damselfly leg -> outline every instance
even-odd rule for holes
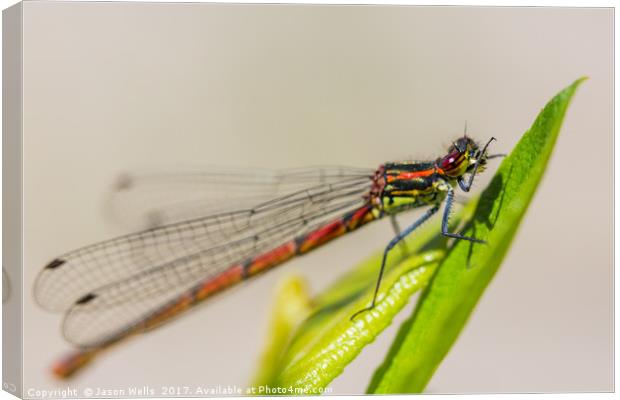
[[[470,241],[476,243],[484,244],[487,243],[483,240],[478,239],[461,235],[462,234],[453,233],[449,232],[449,220],[453,205],[454,201],[454,190],[449,186],[445,202],[444,215],[443,213],[441,232],[444,236],[457,239]]]
[[[462,176],[457,177],[457,181],[461,189],[466,192],[469,192],[473,183],[476,174],[478,170],[480,164],[479,159],[485,156],[486,151],[489,145],[493,141],[497,138],[491,137],[485,145],[481,152],[476,155],[476,162],[473,170],[470,175],[469,179],[466,184]]]
[[[402,230],[395,214],[391,214],[393,215],[390,215],[390,221],[394,232],[396,236],[400,235],[402,231]],[[401,241],[400,243],[400,247],[402,251],[405,256],[408,252],[408,251],[406,243]]]
[[[382,262],[372,301],[370,306],[358,311],[351,316],[351,321],[354,321],[357,316],[364,312],[372,310],[375,306],[379,291],[381,282],[384,272],[388,253],[400,242],[420,226],[437,212],[440,206],[435,206],[428,210],[427,210],[425,214],[398,235],[391,240],[385,249],[383,255]]]

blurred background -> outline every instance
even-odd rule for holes
[[[30,292],[37,273],[49,260],[71,249],[127,232],[127,228],[108,219],[103,211],[107,190],[118,174],[136,169],[212,165],[282,168],[338,163],[372,168],[388,160],[435,159],[460,134],[467,119],[469,134],[482,140],[495,136],[494,150],[508,153],[550,97],[582,75],[591,77],[576,93],[546,174],[507,257],[461,335],[427,387],[428,393],[613,391],[612,259],[613,9],[352,6],[26,2],[24,6],[24,282],[24,388],[84,387],[121,388],[147,386],[246,386],[253,375],[264,342],[276,283],[294,273],[304,274],[315,294],[346,271],[341,267],[353,265],[387,243],[393,234],[388,221],[378,222],[305,256],[290,262],[162,328],[111,349],[70,382],[55,381],[49,372],[50,363],[70,349],[60,333],[61,316],[37,308]],[[402,321],[413,310],[413,304],[331,384],[334,394],[362,394]],[[488,181],[495,166],[477,182],[478,192]],[[415,213],[400,217],[401,225],[416,218]]]

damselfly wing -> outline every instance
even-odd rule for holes
[[[203,210],[216,209],[216,213],[188,220],[174,222],[78,249],[62,255],[50,262],[38,277],[35,286],[35,299],[47,310],[64,312],[63,333],[68,341],[80,347],[96,347],[114,341],[136,329],[146,328],[146,322],[169,307],[183,304],[183,296],[243,262],[272,249],[362,206],[365,202],[364,196],[372,184],[372,171],[345,167],[319,167],[319,168],[278,172],[258,172],[205,173],[199,178],[205,185],[220,182],[211,192],[216,201],[205,196]],[[178,214],[166,214],[166,210],[179,209],[178,205],[159,204],[156,209],[160,216],[159,222],[178,219]],[[235,193],[227,200],[230,210],[221,204],[221,191]],[[197,212],[191,201],[182,208],[184,213]],[[131,179],[137,184],[144,184],[148,177],[136,176]],[[258,202],[251,206],[236,208],[241,204],[251,204],[258,188]]]

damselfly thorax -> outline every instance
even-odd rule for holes
[[[440,203],[445,198],[448,188],[446,180],[442,178],[440,169],[433,163],[387,163],[378,169],[375,175],[377,194],[372,200],[381,214],[395,214],[405,210]]]

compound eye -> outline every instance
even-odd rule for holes
[[[441,160],[441,168],[445,170],[449,170],[453,168],[462,161],[462,155],[463,154],[458,151],[453,151]]]

